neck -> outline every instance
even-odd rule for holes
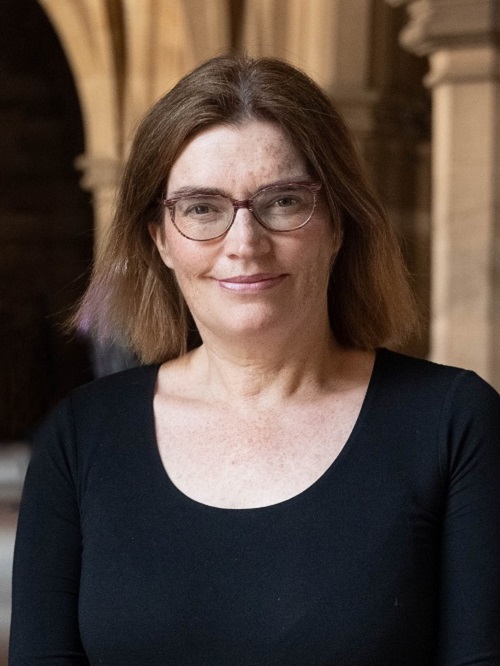
[[[197,379],[200,387],[205,387],[207,398],[213,400],[226,400],[230,398],[233,405],[238,403],[276,405],[291,398],[312,399],[330,387],[336,376],[345,351],[335,342],[327,321],[325,327],[319,327],[308,337],[272,340],[247,339],[240,345],[237,340],[224,341],[204,335],[204,344],[192,353],[189,361],[192,368],[196,368]]]

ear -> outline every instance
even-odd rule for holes
[[[152,222],[148,226],[148,230],[151,237],[156,246],[161,257],[166,266],[173,270],[173,266],[164,228],[162,223]]]

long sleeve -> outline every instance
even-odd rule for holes
[[[33,453],[27,474],[20,510],[14,558],[12,619],[9,662],[10,666],[41,664],[72,666],[88,664],[81,643],[78,626],[78,606],[82,543],[78,503],[77,459],[70,400],[67,400],[53,413],[40,429],[35,440]]]
[[[441,552],[440,653],[437,666],[500,666],[500,396],[489,386],[472,373],[464,372],[458,375],[450,392],[442,414],[440,438],[442,473],[447,483],[448,491],[443,526]]]
[[[174,664],[308,666],[318,663],[397,666],[500,666],[500,396],[474,374],[384,352],[379,355],[362,413],[341,455],[314,484],[291,500],[258,509],[224,510],[201,505],[182,494],[165,473],[155,439],[152,406],[157,370],[152,366],[105,378],[75,392],[41,428],[25,485],[15,557],[11,666],[105,664],[109,666]]]

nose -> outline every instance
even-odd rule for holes
[[[270,232],[261,225],[254,216],[248,207],[240,207],[237,211],[232,225],[225,236],[225,249],[227,254],[243,257],[265,254],[270,250],[271,244]]]

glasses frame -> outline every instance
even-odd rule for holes
[[[217,196],[227,199],[233,205],[233,215],[231,220],[225,230],[216,236],[206,239],[196,239],[188,236],[180,230],[175,221],[175,204],[179,201],[185,198],[198,196],[202,197],[207,195],[194,191],[192,194],[187,193],[179,196],[168,199],[163,197],[158,201],[169,210],[170,218],[175,228],[183,237],[196,242],[205,242],[215,240],[227,234],[235,220],[238,210],[243,209],[248,209],[260,225],[268,231],[278,233],[287,233],[304,227],[311,219],[315,211],[317,204],[317,194],[322,187],[322,182],[299,182],[288,182],[281,184],[267,186],[259,190],[248,199],[244,200],[239,200],[220,194],[209,196]],[[313,206],[310,214],[306,220],[298,226],[291,229],[284,229],[280,230],[269,228],[259,217],[253,209],[253,203],[256,197],[265,192],[270,190],[290,187],[297,186],[305,187],[311,191],[313,196]]]

